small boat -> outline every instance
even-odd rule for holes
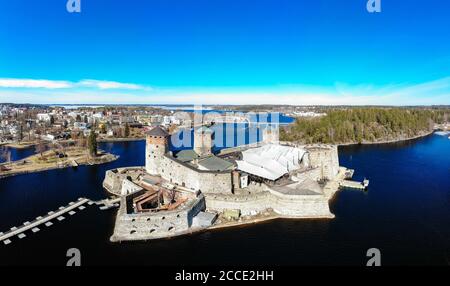
[[[364,178],[363,183],[364,188],[368,188],[369,184],[369,180],[367,179],[365,179]]]

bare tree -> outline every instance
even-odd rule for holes
[[[40,154],[41,158],[43,157],[43,152],[45,152],[46,147],[45,143],[41,140],[36,144],[35,149],[36,154]]]
[[[65,156],[66,156],[67,144],[68,143],[62,142],[61,142],[57,145],[59,145],[59,149],[61,153]]]

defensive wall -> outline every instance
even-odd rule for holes
[[[211,211],[221,212],[232,209],[240,210],[241,214],[245,216],[255,215],[270,209],[280,215],[288,217],[316,217],[333,218],[334,216],[329,209],[328,200],[323,194],[311,195],[286,195],[271,189],[270,187],[265,186],[264,189],[258,192],[243,194],[236,194],[232,195],[226,194],[205,194],[206,208]]]
[[[138,240],[144,240],[164,238],[181,235],[185,234],[192,231],[191,227],[193,218],[201,211],[205,209],[205,200],[202,194],[190,199],[175,210],[167,211],[140,213],[134,213],[131,211],[133,198],[143,194],[143,190],[121,198],[120,207],[117,214],[113,235],[111,237],[111,241]]]

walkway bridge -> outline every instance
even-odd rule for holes
[[[77,208],[81,210],[85,209],[84,203],[85,204],[93,205],[91,204],[95,203],[88,199],[84,198],[79,198],[78,201],[69,203],[70,204],[64,207],[60,207],[57,211],[50,211],[47,215],[38,217],[32,222],[27,221],[21,226],[17,227],[13,227],[5,233],[0,232],[0,242],[2,242],[6,245],[12,242],[9,238],[16,236],[21,239],[27,236],[24,233],[25,231],[30,230],[34,233],[40,231],[39,226],[44,224],[47,228],[54,224],[51,221],[55,219],[61,221],[65,219],[64,214],[74,215],[77,212],[73,211]]]

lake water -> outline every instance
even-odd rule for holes
[[[4,148],[11,152],[11,161],[14,161],[23,159],[32,155],[35,154],[35,148],[33,147],[22,149],[17,149],[13,148],[1,147]],[[6,162],[4,158],[0,158],[0,163]]]
[[[66,265],[66,249],[74,247],[81,249],[83,265],[100,264],[210,265],[224,264],[229,265],[365,265],[367,249],[375,247],[381,250],[383,265],[413,264],[449,264],[450,257],[450,140],[443,136],[432,135],[418,140],[395,144],[340,147],[339,154],[341,165],[356,169],[355,179],[370,178],[369,192],[353,191],[340,191],[330,203],[332,212],[337,216],[332,220],[278,220],[250,226],[211,231],[167,240],[113,244],[108,241],[112,233],[116,210],[101,211],[92,206],[47,228],[43,225],[38,233],[26,232],[27,237],[22,239],[14,238],[11,245],[0,244],[0,265],[45,264]],[[118,167],[144,165],[144,141],[133,142],[105,143],[99,147],[120,156],[120,160],[99,166],[82,166],[75,169],[56,170],[0,179],[0,231],[4,231],[84,196],[96,200],[107,196],[101,185],[106,170]]]

